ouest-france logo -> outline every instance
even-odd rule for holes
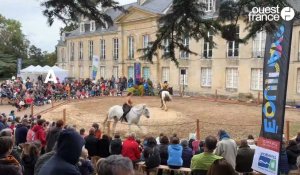
[[[249,21],[278,21],[280,20],[280,16],[283,20],[287,21],[291,21],[295,16],[295,12],[293,8],[289,7],[284,7],[284,8],[280,10],[279,6],[275,7],[253,7],[251,12],[249,14]]]

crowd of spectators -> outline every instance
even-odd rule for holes
[[[148,78],[148,80],[141,79],[137,82],[134,82],[132,78],[127,79],[125,76],[116,79],[113,75],[110,79],[101,78],[97,81],[89,79],[81,80],[65,80],[61,83],[58,78],[58,83],[54,84],[53,82],[45,83],[43,77],[39,75],[38,80],[35,80],[28,78],[24,81],[20,78],[13,80],[8,80],[4,82],[0,83],[0,103],[2,104],[3,99],[5,98],[9,99],[9,103],[16,107],[18,111],[27,108],[32,105],[39,106],[50,103],[54,100],[81,99],[97,96],[109,96],[107,95],[116,96],[122,96],[122,92],[128,88],[132,87],[137,84],[138,85],[143,85],[144,93],[142,94],[146,94],[153,86],[152,82]]]
[[[174,170],[183,167],[192,169],[192,175],[234,175],[240,173],[247,175],[253,172],[251,167],[255,149],[256,149],[254,136],[249,135],[247,139],[239,141],[238,144],[232,139],[226,131],[221,130],[217,133],[217,137],[212,135],[208,136],[203,140],[197,140],[194,135],[190,138],[179,138],[176,133],[170,137],[162,133],[156,138],[151,136],[138,139],[134,133],[127,134],[123,140],[118,132],[112,138],[102,132],[98,124],[94,123],[86,134],[83,128],[77,131],[76,126],[68,126],[61,120],[52,123],[44,120],[40,115],[36,116],[12,117],[13,113],[9,115],[3,114],[0,115],[0,174],[19,175],[90,175],[94,174],[103,175],[131,175],[136,174],[135,168],[139,162],[144,162],[147,174],[160,165],[165,165]],[[295,170],[300,168],[300,132],[296,139],[283,144],[282,151],[279,165],[279,169],[282,174],[286,174],[291,170]],[[163,170],[159,170],[158,175],[164,174]],[[11,117],[11,121],[6,120]],[[170,174],[174,174],[173,170]]]

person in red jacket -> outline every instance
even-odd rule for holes
[[[128,135],[126,140],[123,143],[122,150],[122,154],[124,157],[128,157],[133,163],[137,163],[140,159],[141,155],[141,153],[139,149],[139,144],[136,142],[135,137],[135,133],[132,133]]]
[[[42,148],[42,153],[46,152],[45,151],[46,139],[46,133],[44,128],[45,120],[43,119],[38,119],[37,121],[37,125],[35,125],[32,129],[34,133],[34,136],[35,140],[39,140],[41,142]]]

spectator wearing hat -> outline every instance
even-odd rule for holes
[[[73,129],[67,129],[63,131],[62,131],[57,140],[57,150],[53,157],[48,160],[42,167],[38,174],[39,175],[80,175],[80,172],[76,165],[78,163],[84,144],[84,139]]]
[[[182,148],[183,148],[182,152],[183,166],[183,167],[190,168],[191,160],[193,156],[193,152],[191,148],[189,148],[188,143],[188,141],[186,140],[182,140],[181,143]]]
[[[224,158],[233,166],[231,167],[235,167],[236,165],[237,147],[236,142],[232,139],[230,137],[225,130],[221,130],[218,132],[219,142],[217,143],[217,147],[215,151],[215,154]]]
[[[18,145],[26,142],[26,139],[28,131],[28,121],[25,117],[22,121],[22,123],[21,123],[16,126],[15,133],[15,142],[16,140],[15,144]]]

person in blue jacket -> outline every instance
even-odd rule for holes
[[[183,163],[182,156],[182,152],[183,148],[182,147],[179,143],[179,138],[175,137],[174,137],[170,140],[172,140],[171,144],[168,147],[168,158],[167,163],[169,167],[169,168],[174,169],[178,169],[182,167]],[[175,173],[172,170],[171,175]]]

